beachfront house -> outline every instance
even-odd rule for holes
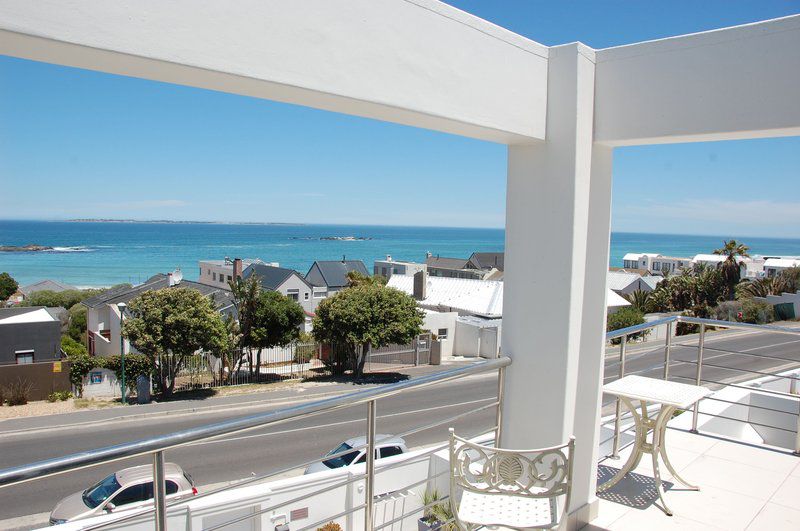
[[[232,279],[237,277],[241,277],[244,269],[255,263],[265,264],[266,263],[258,259],[243,259],[226,257],[222,260],[202,260],[198,262],[199,270],[198,282],[206,285],[227,288]],[[280,266],[276,261],[266,264],[275,267]]]
[[[504,269],[504,252],[475,252],[468,258],[464,259],[460,258],[444,257],[427,253],[426,262],[428,274],[433,277],[439,277],[484,280],[502,280]]]
[[[311,322],[318,303],[322,299],[314,296],[314,286],[305,279],[300,273],[291,269],[273,266],[262,263],[253,263],[244,270],[242,276],[247,279],[256,274],[263,289],[277,292],[295,301],[303,308],[305,315],[303,330],[307,332],[311,331]]]
[[[381,276],[388,279],[395,275],[401,275],[412,276],[420,271],[427,271],[427,264],[421,263],[394,260],[391,255],[386,255],[386,260],[374,260],[373,274],[376,276]]]
[[[128,317],[127,313],[121,315],[120,304],[126,304],[144,292],[175,287],[194,289],[211,299],[217,311],[225,315],[236,315],[231,292],[221,286],[216,287],[182,279],[180,271],[155,275],[143,283],[132,287],[124,286],[112,289],[82,301],[83,305],[87,307],[87,332],[89,355],[108,356],[120,354],[121,348],[120,332],[122,319]],[[122,347],[126,354],[135,351],[126,339]]]
[[[360,260],[348,260],[344,257],[339,261],[315,261],[304,278],[319,291],[315,291],[315,298],[319,293],[320,299],[333,294],[348,286],[348,281],[347,274],[351,272],[355,272],[368,277],[369,273],[364,263]]]
[[[672,274],[692,264],[692,259],[690,258],[668,256],[655,253],[627,253],[623,258],[623,268],[628,269],[641,269],[649,271],[651,274],[662,275],[665,273]]]
[[[773,278],[780,274],[784,270],[796,267],[800,267],[800,257],[777,257],[773,258],[769,258],[765,260],[763,265],[764,275],[769,278]]]

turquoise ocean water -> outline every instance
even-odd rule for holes
[[[139,282],[156,273],[180,268],[187,279],[196,279],[198,274],[197,261],[201,259],[220,259],[226,257],[261,258],[305,273],[314,260],[359,259],[371,270],[373,261],[389,254],[400,260],[423,261],[426,251],[443,256],[466,257],[474,251],[503,251],[504,231],[500,229],[368,226],[308,225],[179,224],[23,221],[0,221],[0,245],[40,244],[57,248],[52,252],[22,253],[0,253],[0,272],[7,271],[23,285],[48,278],[79,286],[104,286],[124,282]],[[656,252],[678,256],[690,256],[702,252],[708,252],[721,245],[723,239],[734,237],[750,245],[753,254],[775,254],[800,255],[800,239],[775,239],[728,236],[696,236],[652,234],[612,233],[610,265],[622,266],[622,256],[628,252]],[[362,241],[320,240],[320,237],[350,236],[370,238]]]

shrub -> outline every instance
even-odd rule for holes
[[[771,304],[750,299],[747,299],[742,304],[742,321],[749,323],[760,324],[767,324],[775,321],[775,315],[774,308]]]
[[[151,376],[153,371],[153,364],[151,359],[147,356],[140,354],[125,354],[125,364],[126,386],[131,389],[135,389],[136,385],[136,380],[139,375]],[[122,373],[121,359],[119,355],[114,355],[105,359],[103,367],[114,371],[118,380],[121,381]]]
[[[49,394],[47,398],[47,401],[52,403],[58,401],[65,401],[73,397],[72,393],[68,391],[56,391]]]
[[[614,331],[644,323],[645,322],[644,315],[641,311],[631,306],[623,308],[612,314],[609,314],[607,318],[607,331]],[[645,336],[648,331],[642,331],[628,336],[628,341]],[[612,344],[620,344],[621,338],[612,339]]]
[[[68,335],[64,335],[61,339],[61,349],[68,357],[81,356],[88,356],[88,352],[85,346],[81,343],[77,341],[72,337]]]
[[[741,321],[742,309],[742,302],[738,301],[726,301],[721,303],[714,309],[713,314],[714,318],[718,320],[722,320],[734,322]]]
[[[23,378],[16,378],[18,379],[6,386],[5,393],[7,402],[9,406],[24,405],[28,403],[33,386],[31,382]]]
[[[341,526],[338,524],[334,522],[330,522],[318,528],[317,527],[317,531],[342,531]]]
[[[70,381],[75,388],[75,389],[79,397],[82,393],[83,385],[83,379],[89,372],[93,368],[103,366],[103,358],[91,357],[87,355],[77,355],[75,356],[68,356],[68,360],[70,363]]]

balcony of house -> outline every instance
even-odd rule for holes
[[[519,499],[547,499],[544,522],[566,529],[655,529],[679,527],[686,529],[786,529],[800,526],[800,436],[797,431],[800,420],[800,355],[766,355],[763,346],[800,344],[800,329],[750,325],[682,317],[672,317],[607,334],[609,340],[626,339],[656,327],[697,326],[694,334],[641,343],[622,342],[607,353],[605,389],[596,460],[590,470],[575,470],[571,448],[545,450],[540,460],[492,453],[502,439],[503,415],[509,399],[503,390],[507,371],[515,370],[509,357],[490,360],[334,398],[126,444],[0,471],[0,487],[13,488],[13,484],[109,462],[147,456],[157,478],[175,448],[309,417],[324,424],[326,414],[348,408],[362,411],[354,443],[312,461],[288,463],[279,471],[204,490],[188,499],[161,498],[137,507],[62,524],[63,529],[152,529],[155,521],[157,529],[316,529],[332,521],[345,529],[412,529],[461,524],[463,515],[476,514],[469,504],[481,503],[502,527],[531,523],[528,513],[511,509],[494,511],[492,504],[501,502],[502,494],[533,480],[537,488],[519,493]],[[478,399],[456,415],[431,416],[430,422],[387,435],[397,424],[397,413],[379,415],[395,397],[466,378],[496,380],[498,393]],[[661,405],[650,399],[617,402],[617,386],[627,378],[645,378],[649,388],[675,384],[708,389],[697,405],[674,411],[666,400]],[[595,475],[599,502],[596,514],[581,523],[567,495],[586,472]],[[486,482],[502,485],[496,492],[477,498],[456,481],[461,466]],[[654,447],[658,423],[642,431],[642,418],[660,419],[666,414],[658,461],[646,451]],[[421,445],[409,443],[420,433],[433,434],[434,443]],[[460,450],[468,445],[459,436],[476,445],[465,466]],[[530,421],[535,423],[547,404],[530,405]],[[636,461],[630,458],[642,444],[645,454]],[[409,442],[404,452],[397,453],[398,440]],[[618,476],[624,465],[631,464],[628,474]],[[384,454],[383,447],[396,449]]]

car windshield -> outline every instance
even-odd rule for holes
[[[358,456],[358,451],[353,451],[343,455],[326,460],[322,463],[329,468],[340,468],[348,465]],[[346,443],[342,443],[342,444],[327,454],[328,455],[335,455],[352,449],[352,447]]]
[[[83,492],[82,499],[87,506],[94,509],[120,489],[120,485],[114,473]]]

